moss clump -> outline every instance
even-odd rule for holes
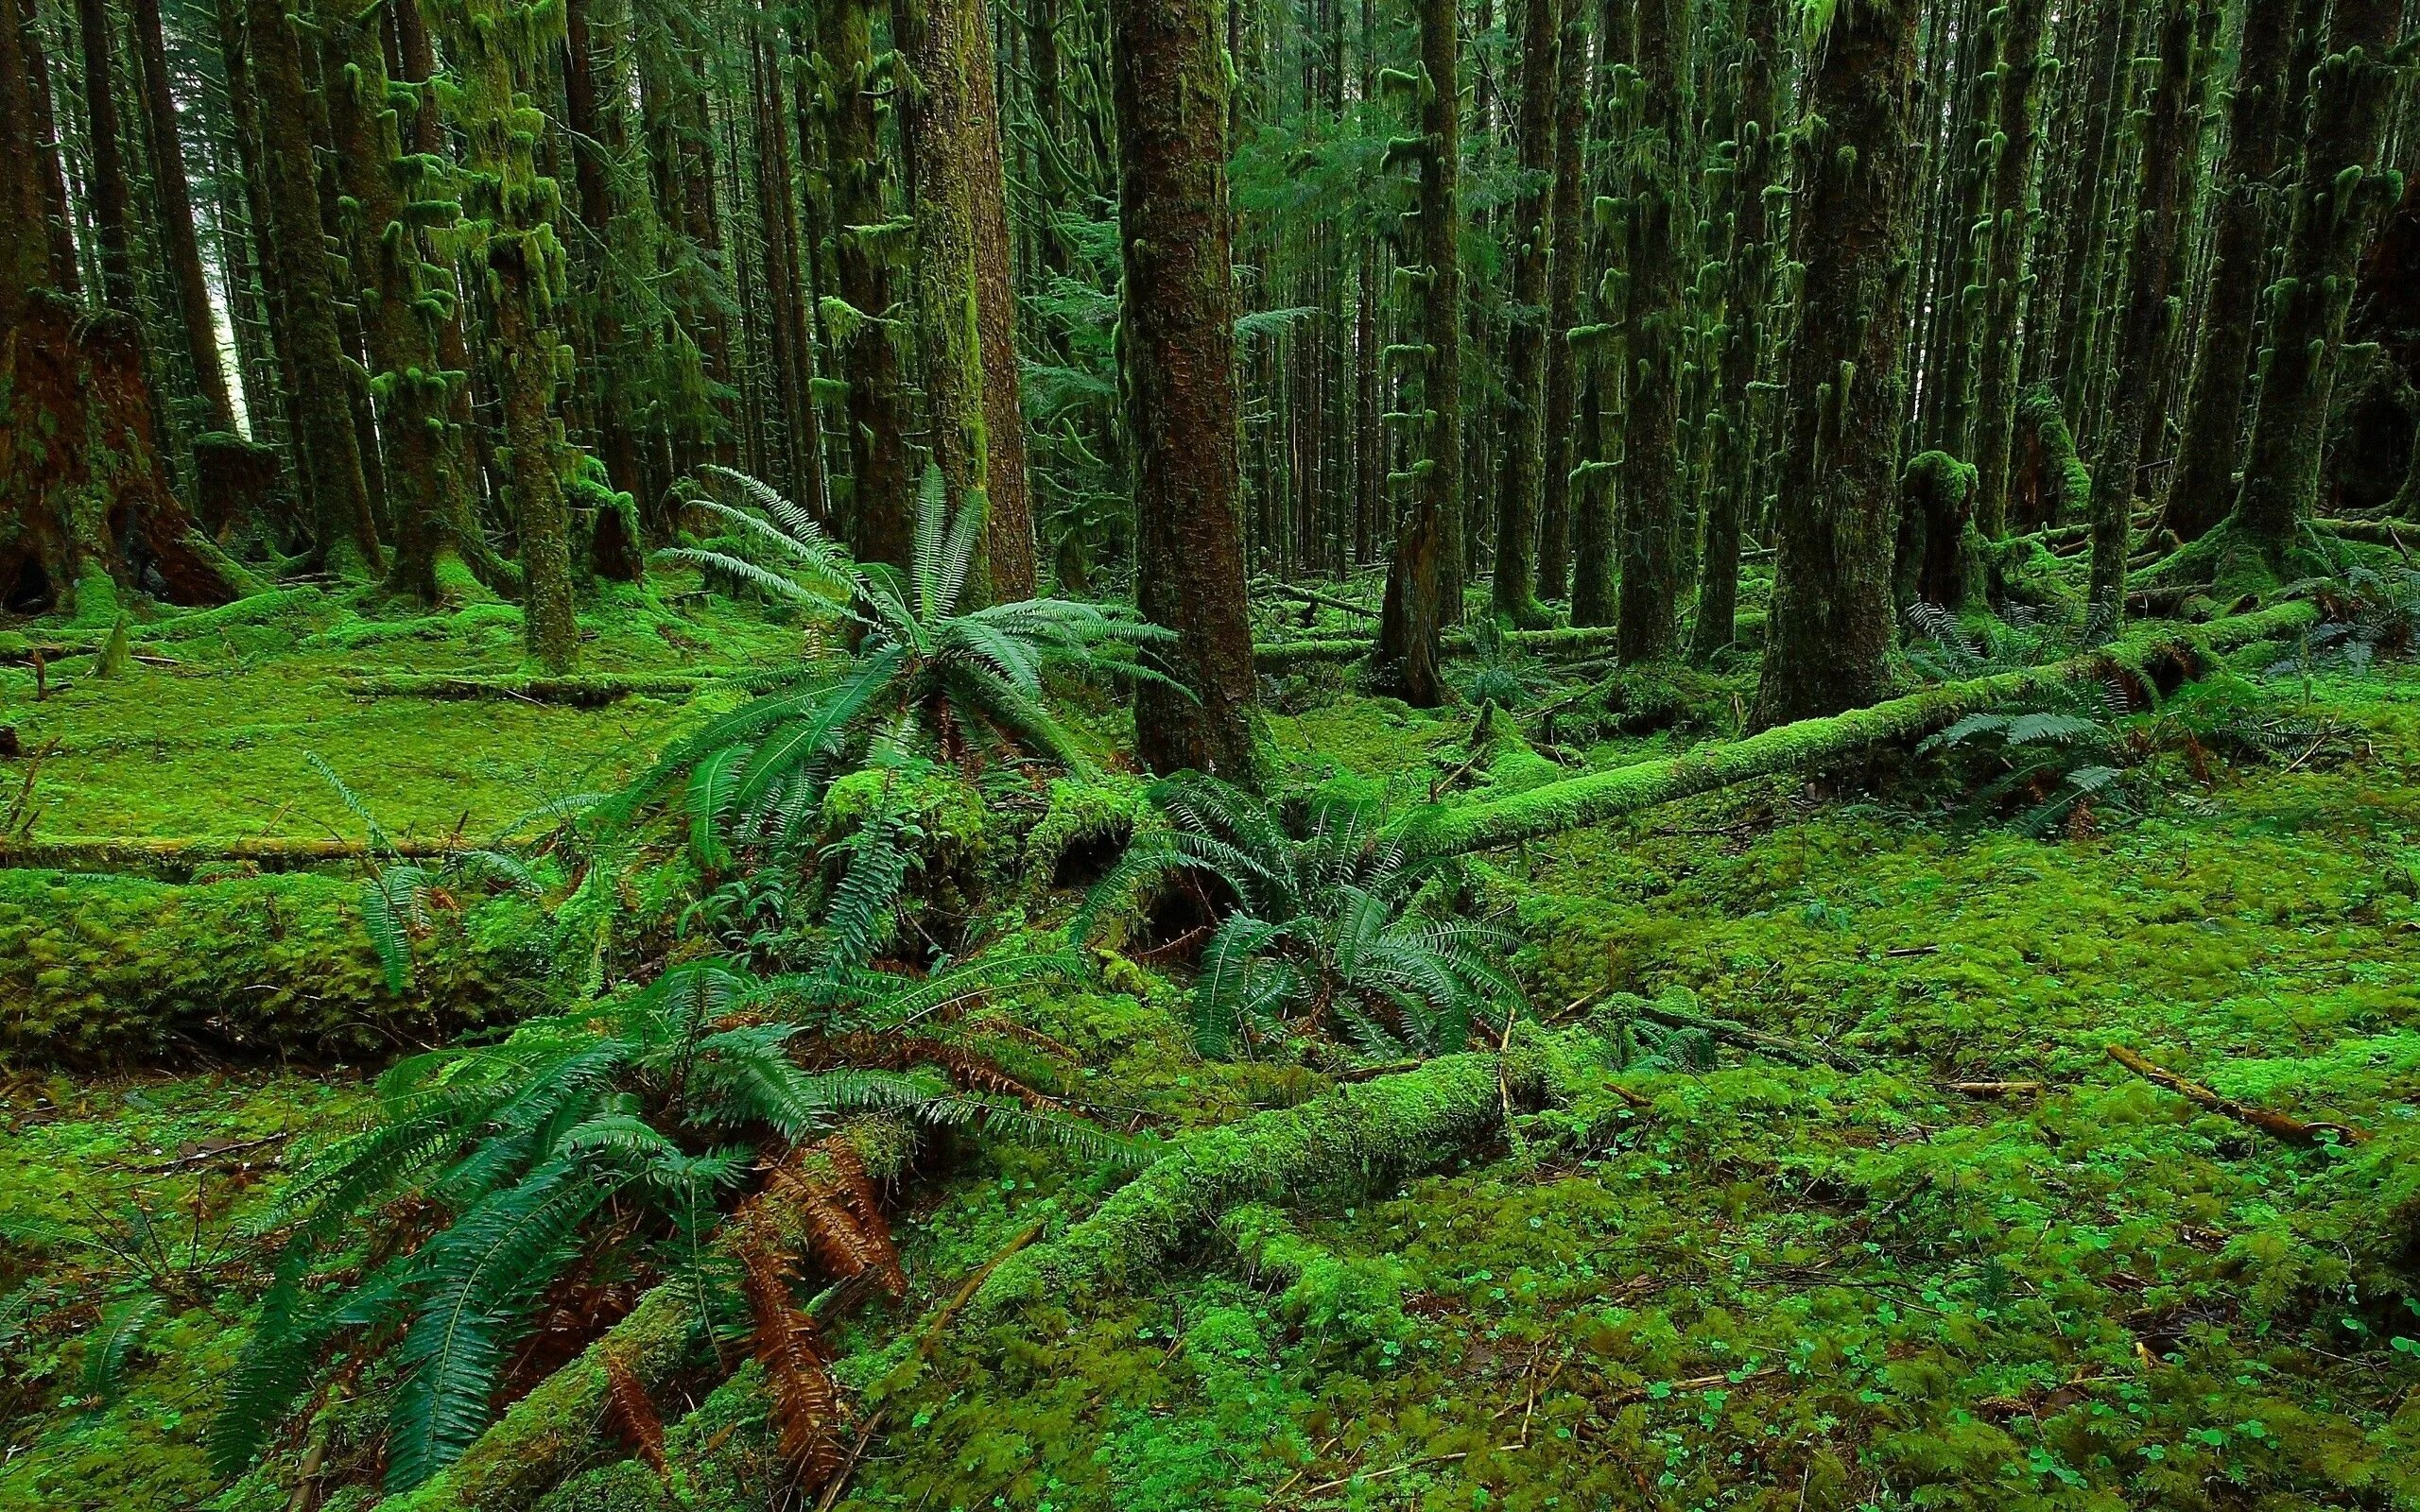
[[[251,1054],[341,1057],[386,1053],[400,1044],[430,1042],[468,1026],[518,1017],[543,1002],[547,972],[544,920],[526,901],[504,897],[436,918],[433,937],[416,944],[415,988],[404,998],[392,995],[361,923],[358,885],[346,879],[305,874],[233,878],[191,885],[42,871],[0,870],[0,1052],[14,1059],[90,1065],[156,1059],[182,1043]]]

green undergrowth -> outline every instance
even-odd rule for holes
[[[95,677],[92,655],[51,662],[40,702],[30,666],[0,665],[0,725],[14,726],[21,750],[42,754],[26,789],[24,763],[8,764],[5,806],[20,797],[36,836],[359,837],[342,806],[305,766],[309,754],[322,754],[395,835],[486,834],[564,795],[611,788],[635,775],[677,729],[697,715],[700,699],[632,697],[594,709],[505,698],[440,704],[412,696],[358,697],[343,685],[359,672],[501,675],[524,670],[519,610],[511,605],[476,604],[452,614],[427,615],[390,606],[286,592],[282,615],[267,621],[245,617],[178,634],[182,619],[164,619],[132,642],[138,659],[117,677]],[[682,595],[668,580],[656,591],[614,587],[582,616],[581,672],[736,670],[796,657],[808,627],[775,625],[726,602]],[[35,642],[56,632],[50,621],[34,621],[17,632]]]
[[[962,1320],[932,1366],[881,1404],[892,1427],[841,1504],[861,1508],[1569,1507],[2420,1507],[2420,678],[2393,667],[2376,677],[2268,684],[2281,705],[2322,704],[2350,730],[2310,752],[2214,772],[2162,771],[2162,800],[2043,839],[1947,819],[1937,773],[1893,769],[1873,792],[1774,781],[1500,854],[1476,885],[1518,913],[1533,1005],[1584,1015],[1626,993],[1691,989],[1702,1010],[1854,1057],[1863,1070],[1797,1069],[1727,1046],[1646,1062],[1587,1118],[1548,1111],[1440,1174],[1307,1205],[1246,1208],[1129,1288]],[[1468,729],[1348,700],[1295,717],[1312,750],[1394,747],[1374,774],[1426,774]],[[2367,1145],[2291,1146],[2191,1105],[2111,1063],[2113,1042],[2268,1108],[2376,1134]]]

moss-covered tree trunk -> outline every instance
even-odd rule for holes
[[[1522,0],[1516,129],[1520,177],[1506,226],[1513,266],[1505,363],[1505,438],[1497,484],[1493,609],[1521,627],[1538,627],[1547,618],[1537,600],[1536,534],[1547,447],[1543,404],[1550,252],[1550,195],[1555,154],[1562,30],[1559,0]]]
[[[1730,247],[1724,278],[1726,301],[1719,356],[1720,407],[1709,447],[1710,474],[1706,480],[1703,555],[1692,655],[1703,662],[1734,642],[1743,525],[1756,489],[1758,447],[1754,395],[1766,347],[1766,308],[1771,299],[1773,249],[1767,197],[1779,176],[1781,122],[1788,81],[1779,0],[1748,0],[1737,62],[1732,76],[1739,92],[1729,176]]]
[[[1549,258],[1544,380],[1543,435],[1545,449],[1538,531],[1537,593],[1548,599],[1562,599],[1568,591],[1571,569],[1573,470],[1579,458],[1576,448],[1578,369],[1569,334],[1578,322],[1587,243],[1582,214],[1586,92],[1593,53],[1583,0],[1566,0],[1557,77],[1553,165],[1547,210]]]
[[[1893,526],[1899,432],[1906,406],[1902,365],[1905,255],[1914,153],[1912,109],[1918,9],[1913,0],[1857,0],[1840,5],[1813,43],[1791,223],[1792,258],[1806,269],[1799,322],[1788,353],[1786,389],[1789,401],[1779,478],[1775,576],[1765,658],[1754,717],[1760,728],[1873,703],[1882,695],[1892,640]]]
[[[1974,515],[1980,532],[1994,538],[2005,533],[2008,484],[2019,376],[2019,319],[2027,288],[2028,251],[2034,220],[2032,202],[2038,94],[2048,0],[2011,0],[1999,12],[2000,35],[1995,129],[1990,139],[1990,220],[1984,234],[1985,258],[1980,283],[1983,307],[1973,455],[1979,482]]]
[[[967,158],[970,70],[990,64],[966,0],[895,0],[892,27],[909,74],[896,100],[910,177],[914,231],[913,318],[928,421],[931,462],[939,467],[952,509],[988,510],[989,449],[971,164]],[[973,586],[977,601],[988,596],[988,565]]]
[[[1459,249],[1459,41],[1454,0],[1423,0],[1418,9],[1420,70],[1414,83],[1418,129],[1410,153],[1421,174],[1413,219],[1419,267],[1409,275],[1418,291],[1420,401],[1417,455],[1409,472],[1413,507],[1392,551],[1382,611],[1377,658],[1394,690],[1415,706],[1435,706],[1445,697],[1437,671],[1439,636],[1445,622],[1460,619],[1462,583],[1462,436],[1461,392],[1461,282]]]
[[[202,429],[231,433],[234,425],[233,399],[217,340],[216,321],[201,262],[183,149],[165,58],[159,0],[131,0],[133,29],[151,151],[150,175],[178,323],[203,407]]]
[[[1616,476],[1620,442],[1619,406],[1624,368],[1622,337],[1626,283],[1616,265],[1619,251],[1606,213],[1624,192],[1625,177],[1616,153],[1599,147],[1590,184],[1591,226],[1584,284],[1590,292],[1590,322],[1568,333],[1582,372],[1575,438],[1577,456],[1573,469],[1573,574],[1570,618],[1575,626],[1611,626],[1616,623]],[[1599,144],[1620,140],[1629,91],[1624,82],[1634,57],[1633,8],[1628,0],[1601,0],[1597,21],[1599,48],[1591,93],[1591,134]]]
[[[562,40],[562,11],[538,0],[441,0],[429,9],[457,81],[450,97],[464,146],[461,174],[467,266],[483,279],[492,318],[487,364],[500,397],[512,514],[520,534],[526,644],[530,656],[549,671],[565,671],[576,661],[578,639],[571,568],[571,528],[565,482],[571,461],[557,411],[558,392],[571,355],[556,329],[564,291],[564,257],[552,225],[560,201],[556,180],[538,171],[533,108],[521,84]]]
[[[112,64],[112,38],[106,0],[78,0],[78,32],[83,67],[82,89],[86,113],[88,179],[84,188],[99,248],[102,301],[111,309],[131,314],[137,311],[132,256],[131,195],[124,153],[121,118]]]
[[[995,88],[992,29],[984,0],[951,0],[966,8],[966,112],[963,118],[974,234],[976,283],[986,424],[986,467],[991,591],[1001,601],[1032,597],[1036,585],[1037,552],[1028,458],[1023,428],[1011,231],[1007,203],[1003,131]]]
[[[454,293],[449,272],[424,261],[416,227],[442,215],[447,197],[424,158],[405,155],[376,17],[362,21],[351,0],[321,0],[319,26],[331,60],[326,91],[331,133],[388,472],[389,515],[396,545],[388,578],[390,588],[433,602],[459,602],[476,590],[464,549],[480,547],[467,478],[454,466],[459,451],[451,445],[451,385],[465,379],[446,373],[438,354],[436,312],[450,305]]]
[[[2131,61],[2138,0],[2106,0],[2083,66],[2089,71],[2076,183],[2069,201],[2068,255],[2062,273],[2057,318],[2058,348],[2052,377],[2061,397],[2061,408],[2073,429],[2082,431],[2099,321],[2099,300],[2108,240],[2106,230],[2121,126],[2131,100],[2134,74]]]
[[[2235,495],[2235,470],[2242,439],[2242,415],[2270,243],[2273,180],[2290,157],[2292,85],[2288,68],[2306,0],[2257,0],[2244,8],[2238,63],[2229,112],[2229,142],[2220,175],[2200,335],[2176,467],[2171,477],[2162,522],[2185,541],[2197,539],[2224,518]]]
[[[1144,615],[1179,632],[1167,669],[1193,696],[1146,683],[1136,693],[1137,755],[1156,772],[1191,768],[1247,782],[1253,771],[1251,711],[1255,691],[1240,510],[1226,159],[1229,88],[1221,11],[1208,0],[1114,0],[1110,20],[1118,147],[1123,287],[1121,340],[1127,417],[1137,466],[1137,598]]]
[[[2337,361],[2362,246],[2400,186],[2381,152],[2404,61],[2396,51],[2402,22],[2401,0],[2336,0],[2329,22],[2326,49],[2314,79],[2308,130],[2280,277],[2270,292],[2269,328],[2242,482],[2232,517],[2237,529],[2273,561],[2289,547],[2297,524],[2313,507]]]
[[[908,467],[898,355],[887,324],[892,291],[880,230],[889,220],[876,107],[872,17],[863,0],[834,0],[816,9],[817,94],[833,219],[839,305],[831,323],[847,394],[852,466],[849,538],[859,559],[907,567],[911,551],[913,490]]]
[[[2192,150],[2191,113],[2195,79],[2198,7],[2192,0],[2160,0],[2152,22],[2160,71],[2143,123],[2139,176],[2128,266],[2128,289],[2117,325],[2116,372],[2091,493],[2092,550],[2087,621],[2099,634],[2114,634],[2122,621],[2133,496],[2142,461],[2145,422],[2156,369],[2164,363],[2175,326],[2174,290],[2178,280],[2179,227],[2187,154]]]
[[[260,104],[261,152],[269,225],[258,244],[266,276],[276,285],[290,347],[298,452],[314,526],[313,559],[326,570],[349,575],[371,574],[382,564],[357,431],[350,404],[353,380],[336,318],[338,281],[324,246],[324,223],[311,129],[318,112],[307,82],[300,39],[280,0],[245,0],[245,29],[250,76]]]
[[[1685,11],[1679,0],[1641,0],[1635,10],[1635,60],[1641,89],[1627,145],[1631,188],[1625,247],[1629,306],[1626,358],[1632,385],[1623,425],[1617,619],[1619,658],[1627,665],[1669,655],[1677,632],[1685,483],[1676,429],[1685,319],[1679,218],[1685,212],[1678,180],[1688,109]]]
[[[45,59],[36,15],[36,0],[0,0],[0,10],[16,26],[16,55],[22,69],[16,87],[23,92],[27,133],[24,140],[24,169],[32,176],[36,211],[27,225],[43,229],[49,275],[27,286],[51,286],[73,299],[79,291],[74,223],[68,201]]]
[[[626,337],[622,303],[632,296],[623,270],[614,265],[624,249],[615,223],[622,213],[618,165],[612,157],[620,132],[605,119],[608,109],[618,118],[625,102],[600,96],[597,60],[600,40],[591,33],[592,0],[564,0],[563,103],[580,223],[599,255],[593,260],[594,285],[576,305],[581,314],[581,338],[588,349],[579,385],[611,488],[637,498],[648,491],[636,418],[645,398],[626,391],[620,373]],[[618,70],[608,70],[603,80],[606,91],[627,86]],[[600,41],[610,59],[623,43],[611,34]]]

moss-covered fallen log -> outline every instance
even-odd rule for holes
[[[634,696],[685,697],[724,679],[715,675],[683,673],[631,673],[574,676],[403,674],[348,676],[338,683],[343,692],[363,696],[407,696],[447,700],[503,699],[580,707],[598,707]]]
[[[1964,716],[2120,669],[2153,672],[2162,662],[2196,676],[2221,652],[2297,632],[2317,622],[2317,610],[2308,602],[2294,602],[2198,627],[2145,624],[2108,646],[2054,663],[1939,686],[1841,714],[1778,726],[1738,741],[1704,746],[1683,754],[1549,783],[1501,799],[1461,806],[1429,806],[1407,816],[1401,833],[1412,853],[1421,856],[1454,854],[1537,839],[1737,783],[1785,773],[1817,770],[1877,745],[1921,738]]]
[[[648,1292],[634,1309],[579,1356],[513,1404],[453,1465],[412,1490],[378,1501],[374,1512],[516,1512],[530,1505],[597,1453],[600,1428],[613,1389],[608,1362],[627,1371],[644,1388],[652,1390],[678,1371],[687,1359],[696,1332],[696,1313],[683,1287],[665,1283]]]
[[[428,936],[415,943],[414,987],[403,997],[390,993],[359,914],[360,885],[352,879],[302,873],[180,885],[118,876],[81,876],[51,871],[0,870],[0,1056],[16,1062],[99,1066],[158,1060],[174,1051],[328,1057],[373,1055],[436,1042],[470,1026],[521,1016],[539,1005],[547,976],[544,919],[534,904],[511,896],[434,916]]]
[[[1212,1232],[1222,1214],[1244,1202],[1292,1199],[1384,1183],[1410,1171],[1435,1168],[1503,1133],[1507,1109],[1530,1109],[1569,1096],[1608,1065],[1604,1040],[1586,1027],[1550,1034],[1523,1025],[1504,1054],[1472,1053],[1439,1057],[1407,1073],[1334,1090],[1295,1108],[1270,1110],[1235,1124],[1191,1136],[1109,1197],[1094,1214],[1050,1243],[1033,1246],[999,1263],[977,1296],[976,1306],[986,1309],[1131,1286],[1155,1274],[1184,1246]]]
[[[366,842],[337,838],[272,836],[224,837],[73,836],[24,836],[0,842],[0,868],[138,875],[179,881],[202,868],[222,866],[253,866],[265,870],[286,870],[371,858],[372,850]],[[447,857],[473,848],[475,843],[461,835],[389,837],[377,855],[419,860]]]
[[[1358,638],[1324,638],[1266,644],[1255,647],[1255,665],[1263,672],[1283,672],[1312,663],[1351,662],[1370,654],[1375,642]],[[1504,632],[1504,644],[1535,654],[1577,653],[1609,647],[1616,643],[1615,627],[1577,627]],[[1475,645],[1469,632],[1457,630],[1443,636],[1443,648],[1450,654],[1467,654]],[[1756,626],[1760,629],[1763,618],[1756,616]]]

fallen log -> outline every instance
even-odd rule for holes
[[[1272,582],[1263,585],[1270,592],[1308,604],[1331,609],[1374,621],[1381,618],[1378,610],[1288,583]]]
[[[275,836],[220,837],[28,836],[0,840],[0,868],[78,872],[130,873],[155,877],[186,875],[201,866],[251,864],[273,871],[383,857],[430,859],[446,857],[475,847],[473,840],[451,834],[430,837],[391,837],[375,851],[365,842],[337,838]]]
[[[352,878],[307,873],[232,878],[203,885],[179,885],[131,877],[0,870],[0,1055],[11,1063],[99,1068],[211,1056],[356,1060],[441,1041],[468,1028],[522,1018],[549,1000],[547,922],[536,904],[511,895],[431,913],[426,934],[415,941],[412,989],[393,994],[359,912],[363,886]]]
[[[2368,1133],[2341,1124],[2325,1122],[2309,1123],[2227,1097],[2204,1085],[2155,1064],[2124,1045],[2111,1044],[2107,1048],[2108,1057],[2129,1071],[2204,1108],[2283,1140],[2299,1144],[2319,1144],[2330,1136],[2346,1144],[2365,1143],[2374,1137]]]
[[[1149,1279],[1185,1245],[1213,1232],[1225,1211],[1250,1200],[1288,1199],[1337,1188],[1362,1188],[1438,1164],[1502,1133],[1505,1104],[1532,1108],[1570,1097],[1607,1070],[1608,1052],[1602,1037],[1585,1026],[1549,1034],[1524,1024],[1502,1053],[1468,1053],[1436,1057],[1413,1071],[1357,1085],[1340,1086],[1307,1102],[1190,1136],[1109,1197],[1097,1211],[1050,1243],[1037,1245],[1000,1263],[976,1297],[978,1311],[1122,1288]]]
[[[1774,727],[1737,741],[1702,747],[1683,754],[1549,783],[1501,799],[1458,806],[1430,805],[1409,814],[1396,830],[1414,857],[1447,855],[1512,845],[1596,824],[1639,810],[1784,772],[1814,771],[1876,745],[1922,738],[1969,714],[2116,671],[2149,672],[2165,660],[2197,676],[2222,651],[2293,633],[2317,622],[2316,607],[2298,601],[2195,627],[2148,623],[2108,646],[2051,664],[1942,685],[1834,716]]]
[[[413,696],[443,700],[512,699],[542,704],[599,707],[634,696],[686,697],[724,679],[711,674],[675,673],[634,673],[573,676],[406,674],[351,675],[338,680],[339,691],[360,696]]]

